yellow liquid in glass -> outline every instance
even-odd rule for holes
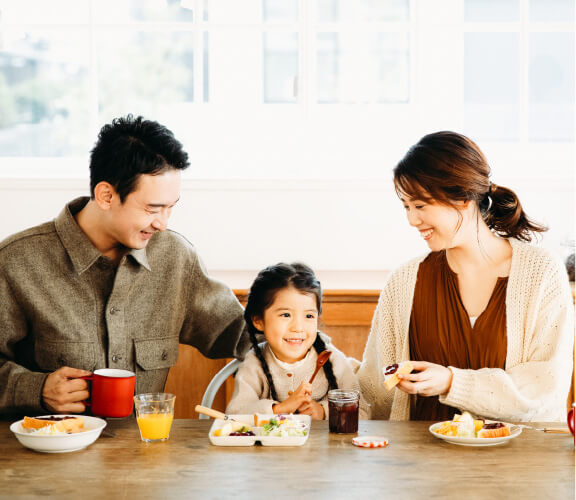
[[[160,439],[168,439],[170,430],[173,419],[173,415],[169,414],[144,414],[137,417],[137,422],[143,439],[157,440]]]

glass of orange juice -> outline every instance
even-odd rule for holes
[[[135,406],[137,421],[142,440],[146,442],[157,442],[166,441],[169,437],[170,430],[174,415],[174,404],[176,396],[172,394],[164,393],[150,393],[146,394],[139,394],[134,397]]]

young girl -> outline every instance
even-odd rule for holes
[[[466,137],[452,132],[438,132],[424,137],[410,149],[394,170],[394,183],[410,224],[419,232],[432,252],[397,269],[389,279],[380,297],[358,376],[361,387],[375,418],[434,420],[448,420],[463,410],[488,418],[509,421],[564,421],[572,371],[572,347],[574,339],[574,308],[564,265],[545,250],[528,244],[534,234],[546,230],[526,216],[515,192],[490,182],[490,168],[478,146]],[[409,359],[416,370],[404,376],[397,387],[389,391],[384,386],[382,368]]]
[[[251,287],[245,312],[245,317],[253,347],[236,374],[234,394],[226,410],[228,414],[263,413],[269,414],[294,413],[309,415],[314,419],[320,420],[328,417],[327,391],[331,389],[350,389],[359,390],[357,379],[347,357],[317,331],[322,299],[321,285],[310,268],[302,264],[280,264],[269,267],[260,272]],[[318,356],[324,349],[332,352],[328,361],[316,376],[312,384],[308,383],[315,369]],[[360,398],[360,419],[369,418],[366,403]],[[266,342],[259,344],[255,335],[264,333]]]

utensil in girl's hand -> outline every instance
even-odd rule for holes
[[[310,385],[312,383],[318,372],[328,360],[332,352],[327,350],[320,353],[317,358],[315,371],[314,371],[312,376],[309,381]]]
[[[239,424],[242,427],[250,427],[250,424],[244,422],[240,422],[236,420],[231,418],[225,414],[219,411],[200,405],[196,405],[195,410],[198,413],[204,414],[213,418],[218,419],[225,420]]]

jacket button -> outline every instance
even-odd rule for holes
[[[162,353],[161,358],[162,360],[166,360],[168,357],[168,353],[165,349]]]
[[[116,313],[118,311],[113,307],[111,307],[110,310],[110,314],[112,314],[112,315]]]
[[[113,355],[112,357],[112,361],[115,362],[117,362],[119,358],[118,357],[117,355]]]

